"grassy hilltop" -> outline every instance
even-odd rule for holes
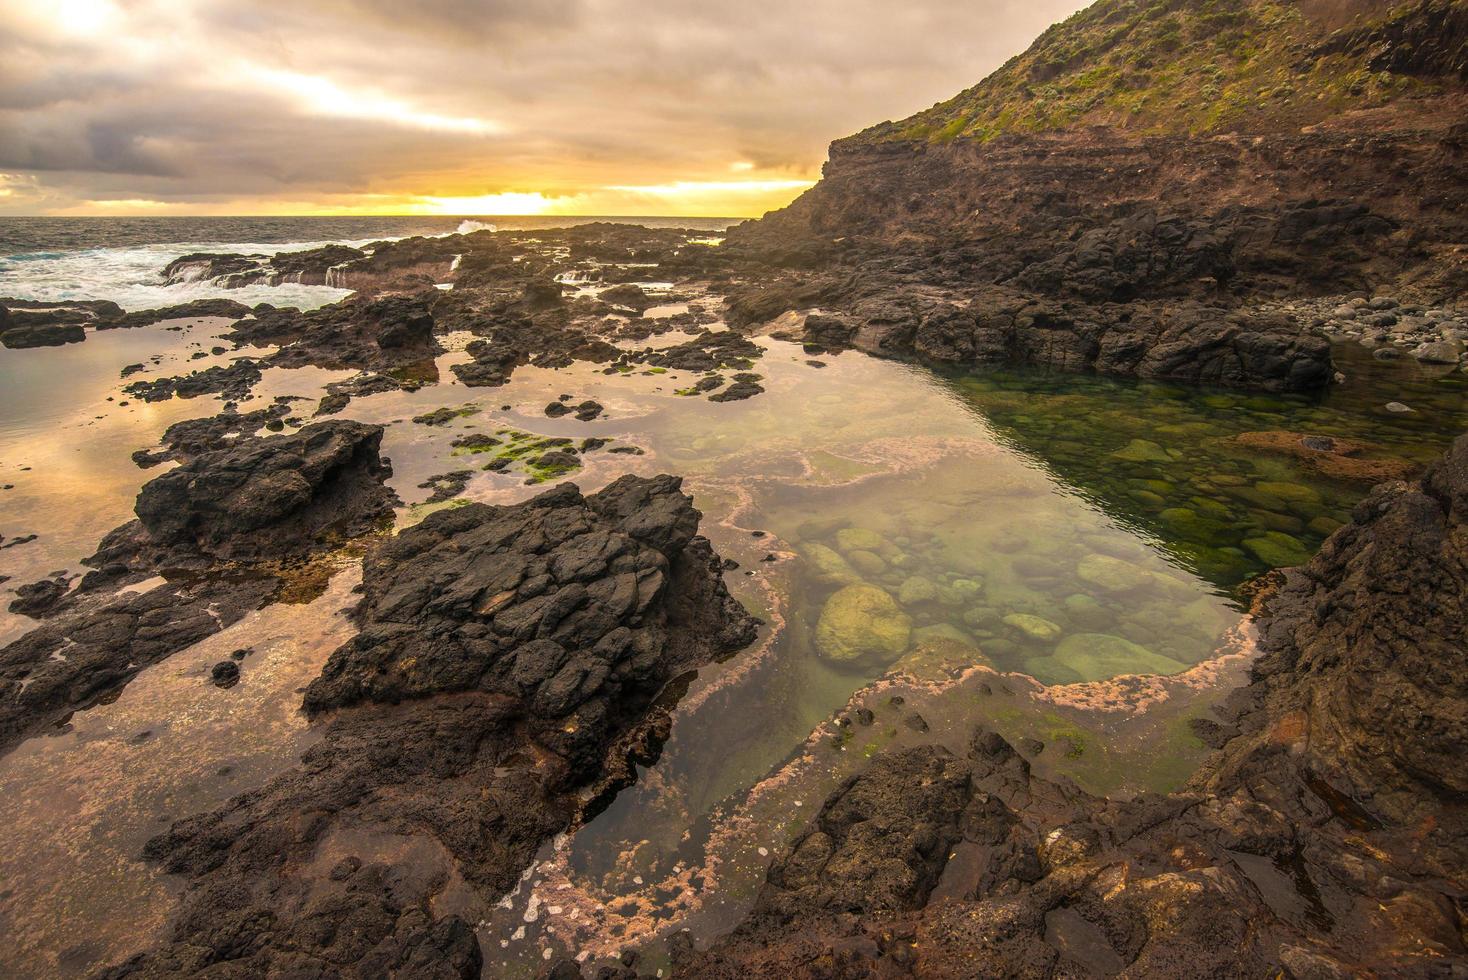
[[[1041,34],[1032,46],[973,87],[906,120],[879,124],[851,138],[851,142],[990,140],[1004,134],[1042,132],[1096,125],[1147,133],[1267,132],[1313,124],[1343,112],[1440,92],[1444,86],[1460,87],[1465,78],[1464,37],[1468,30],[1468,0],[1448,0],[1394,5],[1371,0],[1101,0]]]

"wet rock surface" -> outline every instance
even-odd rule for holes
[[[1261,601],[1261,648],[1252,684],[1232,694],[1220,719],[1198,719],[1218,748],[1180,793],[1107,801],[1033,775],[1027,762],[996,734],[979,731],[962,757],[927,745],[883,757],[838,789],[773,867],[748,919],[706,953],[675,944],[678,976],[1007,976],[1144,975],[1435,976],[1465,961],[1454,885],[1468,850],[1460,759],[1468,744],[1464,718],[1465,524],[1468,520],[1468,436],[1418,482],[1380,485],[1306,566],[1288,571]]]
[[[228,447],[191,454],[183,465],[145,484],[136,501],[137,519],[109,533],[86,563],[92,569],[70,593],[57,581],[18,591],[24,611],[47,616],[46,623],[0,649],[0,749],[64,721],[70,713],[113,697],[138,671],[229,626],[278,595],[291,566],[367,532],[389,515],[396,497],[382,482],[390,472],[378,455],[382,427],[333,420],[290,435],[240,438]],[[117,591],[161,576],[173,579],[142,591]]]
[[[69,324],[54,323],[30,325],[11,325],[0,328],[0,345],[12,349],[61,346],[66,344],[83,342],[86,338],[85,329],[81,324]]]
[[[255,384],[261,380],[260,361],[248,358],[239,358],[227,366],[216,366],[186,375],[134,382],[123,388],[126,394],[146,402],[166,401],[175,397],[192,398],[208,395],[220,395],[233,400],[246,398]]]
[[[375,298],[358,298],[306,313],[291,308],[255,307],[251,317],[237,322],[229,337],[237,342],[259,346],[278,345],[281,349],[266,359],[269,365],[289,368],[307,366],[381,371],[424,364],[443,351],[434,336],[433,295],[419,293]]]
[[[252,580],[163,584],[140,593],[121,593],[116,597],[90,602],[79,597],[61,607],[51,606],[47,622],[0,649],[0,751],[5,751],[24,738],[63,726],[71,713],[111,699],[141,670],[220,631],[267,601],[280,585],[276,579],[261,576]]]
[[[381,482],[391,473],[378,454],[383,428],[350,421],[334,420],[314,424],[289,435],[241,438],[229,446],[192,455],[185,464],[147,483],[139,494],[136,506],[138,520],[118,528],[104,539],[89,564],[100,569],[124,563],[131,571],[207,567],[218,562],[256,562],[298,557],[320,548],[330,539],[341,541],[364,533],[389,510],[396,497]]]
[[[161,977],[213,972],[477,977],[482,957],[470,922],[435,907],[452,880],[490,901],[512,887],[544,839],[568,826],[585,804],[631,778],[630,758],[654,757],[668,719],[654,701],[675,677],[749,643],[755,626],[720,581],[720,562],[697,532],[699,516],[675,477],[623,478],[587,497],[568,484],[513,507],[470,506],[439,512],[380,546],[366,561],[360,635],[335,652],[304,698],[308,713],[331,713],[323,741],[305,755],[301,767],[211,813],[180,821],[148,844],[147,856],[190,880],[170,942],[103,973],[108,977]]]

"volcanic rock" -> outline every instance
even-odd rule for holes
[[[336,711],[321,742],[308,751],[300,767],[213,812],[180,821],[147,845],[146,855],[189,881],[170,940],[104,973],[107,978],[187,976],[206,970],[477,978],[482,960],[471,924],[433,904],[452,875],[490,899],[511,889],[544,840],[563,829],[585,802],[633,777],[627,751],[656,751],[657,731],[666,732],[665,709],[648,710],[670,679],[749,642],[755,624],[725,592],[712,549],[696,533],[699,516],[674,477],[624,478],[588,497],[569,484],[506,508],[476,504],[435,514],[380,546],[365,563],[360,635],[334,653],[304,699],[308,712]],[[318,853],[345,854],[319,866]],[[397,842],[378,853],[369,841]]]

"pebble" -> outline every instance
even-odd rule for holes
[[[1388,403],[1384,406],[1387,411],[1394,413],[1413,413],[1416,411],[1403,403],[1394,401]]]

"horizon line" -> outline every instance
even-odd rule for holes
[[[343,219],[398,218],[520,220],[528,218],[554,219],[559,218],[626,218],[670,220],[717,220],[728,219],[753,220],[763,215],[710,214],[706,215],[609,214],[442,214],[385,213],[361,214],[175,214],[159,215],[137,214],[131,215],[109,214],[0,214],[0,221],[8,218],[97,219],[131,220],[138,219],[158,220],[224,218]]]

